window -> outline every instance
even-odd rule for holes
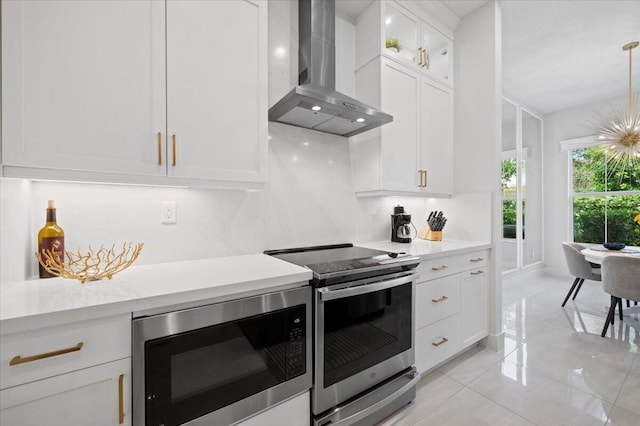
[[[628,245],[640,246],[640,225],[634,222],[634,218],[640,213],[640,162],[626,166],[607,162],[606,147],[600,146],[585,147],[571,150],[572,188],[571,194],[573,211],[573,239],[577,242],[595,243],[612,242],[622,242]]]

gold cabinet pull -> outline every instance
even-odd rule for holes
[[[158,161],[158,165],[162,165],[162,134],[163,133],[159,132],[157,134],[157,141]]]
[[[124,410],[124,388],[123,384],[124,378],[124,374],[120,374],[118,381],[118,392],[119,397],[118,401],[119,413],[119,424],[123,424],[125,415]]]
[[[480,257],[479,258],[471,259],[470,258],[470,262],[476,262],[483,261],[484,259]]]
[[[437,267],[431,267],[432,271],[438,271],[448,269],[448,266],[444,265]]]
[[[471,275],[476,275],[483,274],[484,272],[480,270],[474,272],[470,272]]]
[[[422,51],[423,50],[420,46],[420,48],[418,48],[418,56],[419,60],[418,61],[418,65],[421,66],[423,65],[422,60],[423,60]]]
[[[19,355],[14,357],[9,363],[10,367],[11,366],[22,364],[34,361],[52,357],[69,353],[79,351],[83,348],[83,342],[79,342],[79,343],[72,347],[58,350],[46,353],[36,355],[23,357]]]
[[[423,68],[425,68],[429,69],[429,63],[426,51],[427,50],[423,48],[422,53],[423,54],[422,63]]]
[[[438,303],[448,300],[448,297],[443,295],[441,298],[437,299],[432,299],[433,304],[434,303]]]
[[[172,155],[173,157],[172,162],[172,166],[176,167],[176,136],[174,133],[172,136]]]
[[[438,342],[432,342],[432,345],[436,347],[437,347],[449,341],[448,340],[446,337],[442,337],[442,339]]]
[[[427,186],[426,177],[426,170],[418,170],[418,171],[420,178],[420,182],[418,186],[419,187],[425,187]]]

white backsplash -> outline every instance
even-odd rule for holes
[[[490,241],[491,237],[491,194],[462,194],[450,199],[387,198],[357,198],[354,194],[348,141],[344,138],[280,124],[269,123],[269,173],[265,190],[252,192],[139,186],[70,183],[0,179],[0,283],[28,278],[37,273],[35,257],[37,231],[44,224],[46,200],[55,199],[58,212],[58,223],[64,229],[67,249],[94,247],[127,241],[144,242],[144,248],[136,264],[146,264],[262,252],[267,249],[349,242],[389,240],[390,236],[390,216],[395,205],[402,204],[419,231],[430,210],[442,210],[449,219],[443,238]],[[297,73],[297,26],[291,24],[292,17],[297,20],[297,4],[289,1],[272,1],[269,5],[270,69],[270,104],[274,103],[295,84]],[[175,201],[177,205],[177,224],[163,226],[160,221],[161,201]],[[337,46],[352,46],[353,24],[338,18]],[[354,87],[353,73],[343,72],[337,76],[338,89],[351,95]],[[353,56],[337,53],[338,70],[352,69],[353,64],[340,65]]]

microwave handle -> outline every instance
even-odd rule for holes
[[[370,293],[395,287],[409,283],[413,281],[418,274],[412,274],[403,277],[367,284],[350,287],[334,290],[332,290],[326,287],[318,289],[322,301],[326,301],[344,298]]]

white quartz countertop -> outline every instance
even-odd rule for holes
[[[483,249],[491,248],[491,243],[482,241],[442,240],[444,241],[431,241],[419,239],[415,239],[410,243],[394,243],[387,241],[378,242],[358,243],[359,246],[380,250],[394,252],[405,252],[410,255],[419,256],[424,260],[465,253]]]
[[[111,280],[105,279],[82,284],[78,281],[60,278],[26,280],[21,282],[3,283],[0,293],[0,335],[48,326],[132,312],[150,310],[177,305],[188,305],[197,302],[212,303],[306,285],[313,275],[309,270],[264,254],[255,254],[149,265],[134,266],[115,275]]]
[[[134,266],[115,275],[112,280],[105,279],[82,284],[78,281],[60,278],[36,279],[10,283],[3,283],[0,289],[0,334],[5,334],[89,319],[129,313],[148,314],[235,299],[306,285],[313,275],[310,270],[264,254],[245,255],[149,265]],[[492,247],[489,242],[479,242],[448,240],[437,242],[418,239],[409,244],[382,242],[357,243],[358,246],[393,252],[402,252],[428,259],[469,252]]]

